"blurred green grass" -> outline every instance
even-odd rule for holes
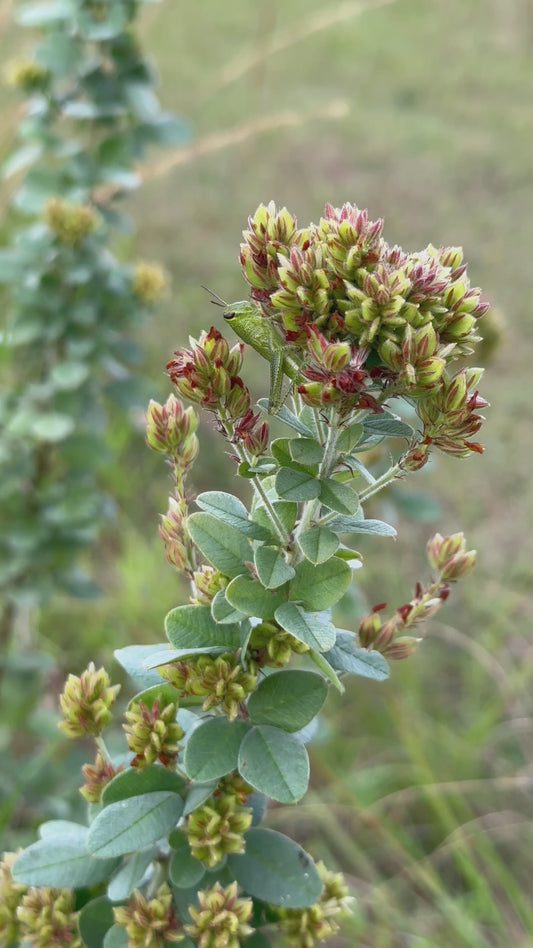
[[[130,204],[140,235],[128,252],[164,263],[174,286],[157,319],[142,334],[153,397],[165,397],[169,387],[163,369],[171,351],[218,318],[200,285],[206,283],[229,300],[246,294],[237,261],[240,232],[259,201],[286,204],[303,223],[319,218],[325,202],[353,201],[386,220],[386,237],[410,249],[431,243],[464,245],[472,279],[506,315],[507,335],[481,387],[491,404],[483,434],[487,454],[464,463],[444,458],[428,472],[410,480],[407,490],[423,485],[442,501],[442,517],[426,524],[399,519],[399,541],[367,541],[361,581],[370,601],[403,602],[423,568],[423,549],[430,532],[463,529],[479,553],[479,565],[412,661],[396,665],[387,685],[353,681],[344,699],[331,698],[323,735],[314,748],[313,788],[301,807],[273,810],[270,825],[289,825],[320,854],[346,871],[359,899],[355,919],[342,944],[384,948],[452,948],[533,944],[533,911],[528,900],[532,870],[531,762],[533,741],[531,620],[533,616],[532,581],[533,448],[530,433],[533,269],[531,263],[533,76],[533,8],[528,0],[396,0],[356,15],[358,4],[294,0],[267,4],[168,1],[148,9],[143,37],[159,66],[163,104],[189,119],[193,133],[188,158],[154,155],[145,172],[145,184]],[[109,437],[120,447],[121,465],[108,474],[107,485],[117,498],[118,532],[107,536],[100,572],[106,595],[94,604],[58,602],[42,617],[43,644],[63,669],[76,671],[92,658],[110,662],[111,649],[130,642],[161,641],[163,616],[184,594],[162,555],[156,535],[156,511],[165,509],[168,480],[162,463],[144,447],[140,418],[135,438],[118,419]],[[222,475],[231,486],[232,470],[208,422],[193,488],[204,489]],[[0,53],[28,40],[9,30],[0,36]],[[216,136],[235,134],[236,144],[216,148]],[[3,143],[10,139],[8,102]]]

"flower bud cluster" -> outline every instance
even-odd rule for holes
[[[274,913],[278,918],[277,926],[283,935],[288,948],[313,948],[317,944],[333,936],[339,929],[338,919],[349,914],[350,897],[342,874],[329,871],[321,861],[315,865],[323,882],[323,890],[319,901],[306,909],[275,908]]]
[[[248,923],[254,909],[251,898],[238,898],[237,882],[234,882],[224,888],[217,881],[214,886],[198,892],[199,907],[189,906],[189,913],[193,920],[192,924],[185,925],[185,931],[196,943],[199,948],[240,948],[242,939],[253,933],[253,929]]]
[[[49,71],[38,63],[32,60],[25,60],[22,59],[9,62],[5,69],[5,77],[8,84],[21,90],[26,93],[31,93],[45,89],[48,84],[50,77]]]
[[[208,333],[202,332],[198,340],[191,339],[191,349],[176,350],[173,359],[166,364],[171,380],[181,395],[217,414],[223,430],[229,435],[234,443],[241,443],[249,454],[257,456],[264,452],[268,444],[268,423],[260,421],[260,414],[252,411],[250,393],[239,375],[242,364],[244,347],[241,342],[230,348],[226,340],[218,330],[212,326]]]
[[[16,944],[21,940],[20,933],[21,924],[17,914],[18,907],[27,891],[27,886],[15,882],[12,876],[11,869],[18,854],[10,852],[5,852],[0,863],[0,944],[5,945]]]
[[[414,597],[407,603],[400,606],[389,619],[382,621],[380,614],[386,607],[386,603],[381,603],[373,607],[370,613],[361,619],[358,631],[360,646],[378,651],[388,658],[397,660],[409,657],[416,649],[420,639],[411,634],[417,625],[434,615],[440,608],[449,595],[450,589],[449,583],[467,576],[474,567],[476,559],[476,551],[466,551],[466,542],[463,534],[459,533],[444,538],[438,533],[427,543],[427,553],[430,564],[438,573],[437,578],[424,589],[418,582]]]
[[[226,587],[229,580],[220,571],[209,565],[203,564],[199,569],[193,573],[193,580],[195,595],[190,600],[191,604],[209,605],[212,601],[218,592]]]
[[[74,892],[68,889],[30,888],[23,897],[17,912],[24,944],[29,944],[36,948],[56,948],[61,945],[67,945],[71,948],[82,948],[82,942],[78,932],[77,913],[74,908]]]
[[[324,335],[314,326],[306,327],[309,361],[301,372],[306,381],[298,385],[298,393],[306,404],[315,407],[335,405],[340,418],[355,410],[368,409],[379,412],[384,410],[370,390],[373,384],[370,373],[364,368],[368,353],[366,349],[359,349],[347,342],[328,341]]]
[[[279,279],[278,272],[279,267],[278,254],[288,252],[297,232],[297,223],[295,218],[284,208],[278,212],[273,201],[266,206],[261,204],[253,216],[248,219],[248,230],[243,231],[244,242],[241,246],[240,261],[246,278],[252,289],[252,298],[258,301],[268,301],[271,292],[277,288]]]
[[[157,303],[161,298],[167,286],[167,277],[164,269],[159,264],[143,261],[139,261],[134,268],[132,278],[132,289],[136,296],[143,302],[149,305]]]
[[[246,670],[230,653],[214,657],[203,655],[196,659],[171,663],[159,667],[159,673],[177,689],[182,696],[195,696],[204,698],[202,707],[205,712],[218,707],[231,721],[237,716],[241,702],[256,688],[257,682],[256,666],[254,662],[250,662]]]
[[[181,401],[171,394],[163,406],[154,400],[150,400],[146,414],[146,442],[153,450],[168,455],[184,470],[191,466],[198,454],[198,440],[195,433],[198,420],[192,407],[185,409]]]
[[[80,677],[69,675],[63,693],[60,697],[60,707],[66,719],[58,723],[59,728],[68,738],[77,738],[86,735],[97,736],[112,722],[112,715],[111,710],[120,689],[120,685],[111,686],[109,675],[103,667],[97,671],[92,661]]]
[[[74,204],[53,196],[46,204],[44,211],[44,220],[47,225],[61,243],[71,246],[75,246],[79,244],[95,230],[98,224],[98,217],[95,211],[89,206],[80,204]]]
[[[253,628],[250,640],[250,649],[254,662],[257,667],[269,666],[282,667],[288,664],[294,654],[303,654],[309,650],[309,646],[297,639],[291,634],[286,632],[274,622],[263,621]]]
[[[151,765],[157,760],[166,767],[173,768],[180,748],[179,742],[184,736],[183,728],[175,721],[178,704],[163,698],[155,700],[151,708],[147,707],[141,700],[134,702],[124,716],[128,723],[123,725],[127,738],[128,746],[134,754],[131,765],[141,770]]]
[[[178,919],[170,890],[167,884],[163,883],[159,888],[153,898],[149,900],[144,897],[141,892],[135,890],[128,900],[127,904],[113,908],[115,923],[126,930],[128,938],[128,948],[163,948],[170,943],[178,943],[184,939],[183,929]]]
[[[190,573],[194,570],[194,564],[190,547],[190,543],[185,524],[186,518],[186,511],[183,500],[170,496],[168,509],[166,514],[162,515],[158,530],[164,546],[165,557],[168,563],[176,568],[181,572]]]
[[[480,396],[477,390],[471,391],[481,378],[482,370],[478,368],[470,368],[459,372],[451,378],[444,378],[439,389],[420,400],[417,407],[418,414],[423,423],[423,444],[434,445],[445,453],[466,458],[471,452],[482,453],[483,448],[479,442],[471,440],[481,428],[484,418],[477,413],[478,409],[488,407],[488,402]]]
[[[80,788],[80,792],[89,803],[99,803],[101,796],[102,790],[111,779],[124,769],[123,764],[115,768],[99,751],[96,755],[94,764],[86,764],[82,766],[82,773],[86,780],[86,784]]]
[[[251,809],[240,806],[236,795],[220,792],[190,814],[186,822],[186,835],[194,857],[211,868],[218,864],[228,853],[243,853],[245,849],[244,835],[251,826],[252,818]]]
[[[236,770],[220,779],[214,791],[215,798],[220,796],[233,797],[237,804],[241,805],[245,804],[249,795],[253,792],[253,788],[243,779]]]

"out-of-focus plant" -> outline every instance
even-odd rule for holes
[[[270,396],[258,405],[274,411],[287,434],[271,440],[268,421],[255,409],[241,375],[244,344],[230,345],[215,327],[175,353],[167,368],[178,393],[210,412],[252,494],[248,507],[235,495],[215,490],[191,498],[185,480],[198,452],[196,413],[172,394],[163,406],[151,401],[147,417],[147,444],[166,457],[173,470],[174,491],[160,528],[167,560],[190,581],[190,599],[165,617],[166,643],[122,648],[115,655],[141,691],[130,701],[123,725],[130,757],[110,755],[101,733],[110,723],[116,692],[106,671],[90,665],[80,677],[70,676],[61,699],[63,733],[72,738],[93,736],[97,757],[83,767],[89,824],[44,823],[38,841],[4,863],[4,937],[48,948],[60,943],[158,948],[175,943],[203,948],[264,948],[277,938],[292,948],[310,948],[334,935],[350,904],[346,884],[285,835],[262,826],[269,800],[293,804],[307,792],[310,765],[306,746],[330,687],[344,692],[343,677],[352,674],[383,682],[389,675],[388,659],[406,659],[418,646],[421,624],[442,607],[454,582],[468,575],[476,562],[461,533],[431,538],[426,549],[433,577],[385,618],[381,602],[350,629],[337,629],[331,612],[350,587],[362,557],[352,546],[356,536],[394,537],[396,531],[385,522],[364,517],[366,502],[393,481],[421,468],[435,448],[463,459],[483,449],[474,438],[481,425],[478,369],[453,369],[468,347],[484,307],[478,290],[470,289],[459,249],[433,249],[410,255],[386,245],[381,224],[349,204],[339,210],[329,207],[319,225],[299,230],[290,213],[260,206],[246,233],[240,261],[252,287],[252,301],[225,307],[225,317],[270,364]],[[385,438],[401,445],[387,471],[374,478],[364,463],[365,452]],[[398,399],[409,399],[420,421],[413,429],[392,409]]]
[[[109,246],[115,232],[132,228],[119,203],[140,181],[134,167],[151,144],[168,144],[182,138],[183,124],[161,111],[154,91],[155,73],[140,49],[133,29],[144,0],[48,0],[19,7],[18,22],[41,32],[33,57],[8,64],[6,77],[26,98],[17,148],[4,165],[4,176],[24,174],[14,194],[9,225],[10,245],[0,252],[0,282],[4,285],[1,348],[3,379],[0,392],[0,620],[4,645],[10,635],[19,604],[39,604],[55,590],[81,596],[94,594],[95,586],[80,564],[79,554],[93,543],[104,517],[110,515],[110,502],[98,488],[99,471],[112,459],[105,435],[107,396],[126,408],[135,393],[139,402],[139,378],[130,374],[130,366],[138,366],[142,355],[128,334],[153,307],[164,289],[165,276],[159,264],[124,265]]]

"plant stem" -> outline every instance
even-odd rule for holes
[[[362,490],[359,495],[361,504],[384,488],[393,480],[398,476],[401,470],[399,464],[394,464],[372,484]]]

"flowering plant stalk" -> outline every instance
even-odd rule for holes
[[[61,699],[63,732],[70,737],[91,735],[96,741],[96,760],[85,765],[82,793],[89,803],[88,826],[56,821],[42,826],[40,840],[4,863],[5,937],[48,948],[61,930],[91,948],[158,948],[175,943],[202,948],[266,948],[275,937],[291,948],[310,948],[334,935],[351,906],[346,883],[286,836],[263,826],[269,800],[292,805],[305,795],[309,778],[308,743],[330,688],[343,692],[347,674],[383,681],[389,676],[389,661],[410,657],[420,641],[421,625],[443,605],[454,583],[468,575],[476,561],[462,534],[431,537],[426,550],[433,576],[387,617],[380,602],[355,627],[337,629],[332,612],[349,588],[363,558],[354,546],[357,536],[395,537],[394,527],[365,515],[366,502],[393,481],[423,467],[433,449],[463,458],[482,449],[474,438],[483,420],[477,411],[485,403],[476,390],[482,370],[460,368],[484,308],[479,291],[470,289],[459,249],[429,249],[413,255],[386,245],[381,225],[353,206],[329,208],[320,223],[299,231],[292,215],[271,205],[259,208],[244,234],[240,263],[251,287],[251,302],[225,307],[225,315],[265,358],[279,354],[285,397],[263,399],[256,411],[242,376],[244,344],[230,345],[215,326],[174,354],[167,367],[178,394],[209,411],[250,493],[248,506],[236,495],[214,490],[192,496],[186,479],[198,453],[196,413],[172,393],[165,404],[149,403],[146,441],[172,465],[174,490],[159,529],[168,562],[190,581],[190,599],[165,617],[166,643],[123,648],[114,654],[140,690],[128,705],[124,722],[129,758],[110,756],[101,734],[111,719],[116,693],[105,670],[91,666],[78,678],[71,675]],[[371,472],[364,457],[386,439],[399,446],[386,470]],[[266,413],[269,405],[285,428],[284,436],[271,440]],[[243,332],[236,314],[248,320]]]

